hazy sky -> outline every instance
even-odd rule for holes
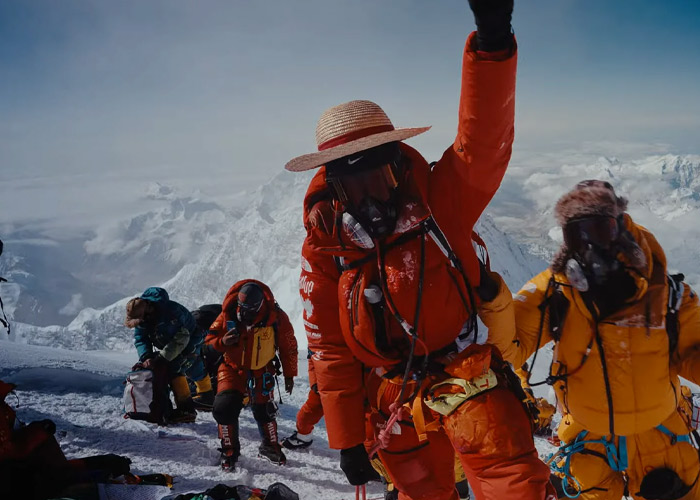
[[[288,158],[315,150],[314,130],[319,115],[325,108],[352,99],[368,98],[381,104],[397,126],[433,125],[433,130],[411,142],[433,161],[454,138],[463,41],[475,25],[466,0],[380,0],[74,1],[0,0],[0,181],[6,186],[19,181],[80,184],[108,175],[137,184],[148,179],[187,179],[195,186],[235,190],[258,183],[281,169]],[[666,143],[672,152],[700,152],[700,2],[693,0],[516,0],[513,27],[520,43],[516,150],[547,151],[562,143],[576,144],[603,142]]]

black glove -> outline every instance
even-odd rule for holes
[[[142,362],[142,368],[152,370],[154,371],[159,369],[168,362],[163,357],[159,355],[154,356],[149,358]]]
[[[485,265],[480,262],[480,283],[476,288],[479,298],[484,302],[490,302],[496,298],[499,292],[500,284],[497,277],[492,276],[491,272],[487,269]]]
[[[379,480],[379,475],[373,467],[363,444],[359,444],[351,448],[341,450],[340,455],[340,466],[351,485],[355,486],[362,485],[373,480]]]
[[[477,37],[478,51],[495,52],[512,47],[513,41],[511,23],[513,8],[513,0],[469,0],[470,7],[474,14],[475,20],[477,27]]]
[[[147,360],[159,355],[160,354],[156,351],[152,351],[146,353],[140,357],[139,362],[142,363]]]
[[[286,393],[291,395],[293,391],[294,385],[294,381],[293,377],[285,377],[284,380],[285,389]]]

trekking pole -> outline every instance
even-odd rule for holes
[[[360,498],[363,500],[367,500],[366,493],[366,487],[364,483],[363,485],[359,486],[360,485],[356,486],[356,493],[355,498],[356,500],[360,500]],[[360,496],[360,491],[362,494],[361,498]]]

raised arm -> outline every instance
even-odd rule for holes
[[[514,136],[515,86],[517,51],[510,24],[513,5],[513,0],[471,0],[471,5],[478,29],[468,37],[463,55],[461,91],[457,137],[452,146],[446,150],[431,174],[431,181],[440,184],[436,192],[443,194],[450,193],[456,204],[454,208],[464,219],[464,229],[470,231],[476,221],[497,190],[504,175],[511,156],[511,148]]]

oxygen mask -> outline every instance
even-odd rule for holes
[[[398,181],[396,175],[399,167],[400,155],[398,143],[390,143],[351,155],[329,163],[326,167],[326,181],[333,195],[343,206],[346,212],[351,215],[355,222],[361,225],[371,239],[380,239],[393,233],[397,220],[397,195]]]

